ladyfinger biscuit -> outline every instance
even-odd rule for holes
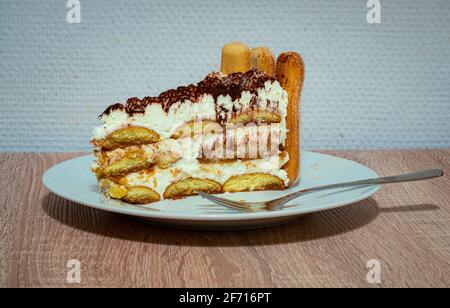
[[[238,42],[227,44],[222,48],[222,55],[221,72],[227,75],[239,72],[244,73],[250,70],[250,50],[245,44]]]
[[[151,189],[147,187],[135,186],[137,187],[133,187],[129,188],[127,194],[121,199],[124,201],[131,204],[146,204],[160,201],[160,197],[158,193]]]
[[[283,88],[288,94],[288,110],[286,122],[288,131],[285,146],[290,158],[285,167],[289,180],[289,185],[291,186],[295,185],[298,181],[300,173],[300,117],[300,100],[304,77],[304,65],[303,60],[299,54],[295,52],[288,52],[280,54],[278,58],[276,68],[276,75],[278,80]]]
[[[276,68],[275,57],[271,50],[265,47],[259,47],[251,49],[250,60],[250,67],[264,72],[271,77],[275,77],[276,72]]]
[[[277,177],[272,175],[260,173],[256,173],[254,174],[248,174],[236,176],[231,177],[230,179],[226,181],[223,187],[223,192],[236,192],[253,191],[276,190],[281,190],[285,188],[283,181]]]
[[[184,197],[191,196],[198,194],[198,192],[203,192],[211,194],[217,194],[222,192],[222,186],[218,183],[212,180],[192,178],[188,178],[174,183],[167,187],[164,193],[164,199],[179,199]]]
[[[159,141],[160,137],[156,132],[147,128],[141,127],[127,127],[117,130],[110,134],[104,139],[100,140],[94,140],[93,143],[94,145],[102,148],[102,150],[113,150],[119,148],[130,146],[138,145],[155,143]]]
[[[141,157],[134,157],[130,158],[125,158],[117,162],[95,169],[94,171],[97,177],[98,178],[124,175],[128,173],[136,172],[150,167],[151,163],[145,159]]]
[[[160,195],[155,191],[147,187],[139,186],[128,187],[124,185],[119,184],[109,179],[103,179],[99,181],[99,185],[102,190],[105,191],[107,196],[113,199],[120,200],[124,201],[131,204],[146,204],[160,201]]]
[[[207,120],[196,122],[192,121],[185,124],[176,130],[173,134],[171,138],[176,139],[191,137],[192,138],[199,135],[214,134],[218,134],[222,132],[223,128],[219,123],[213,121]]]

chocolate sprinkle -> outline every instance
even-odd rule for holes
[[[203,80],[196,85],[191,85],[180,87],[163,92],[157,97],[147,97],[141,100],[138,98],[130,98],[127,102],[125,106],[121,104],[116,104],[108,107],[99,117],[107,115],[116,110],[125,110],[131,116],[138,113],[144,113],[147,106],[151,104],[161,104],[166,114],[172,105],[177,102],[182,101],[189,100],[193,102],[198,102],[204,94],[208,94],[213,96],[215,100],[217,108],[217,98],[222,95],[230,95],[233,101],[239,99],[243,91],[248,91],[254,94],[258,88],[263,87],[265,82],[275,80],[275,78],[268,76],[264,72],[257,70],[251,70],[245,73],[235,73],[227,76],[223,76],[217,73],[211,73]],[[216,110],[219,117],[221,110]],[[252,101],[253,106],[256,101]]]

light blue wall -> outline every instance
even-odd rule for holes
[[[97,123],[96,117],[108,104],[123,101],[128,97],[154,95],[165,89],[199,80],[210,71],[217,69],[220,61],[220,48],[226,42],[240,40],[252,46],[265,45],[272,47],[276,53],[286,50],[298,50],[306,61],[307,70],[303,101],[303,143],[306,148],[399,148],[450,147],[450,0],[382,0],[382,25],[369,25],[366,20],[366,0],[317,1],[232,1],[218,0],[148,1],[81,0],[82,24],[70,25],[66,20],[66,0],[0,0],[0,151],[69,151],[90,149],[89,140],[92,127]]]

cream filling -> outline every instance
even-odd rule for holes
[[[169,139],[177,129],[187,123],[199,118],[203,120],[216,120],[216,111],[214,99],[211,95],[204,95],[199,102],[192,102],[188,100],[173,104],[167,114],[162,108],[161,104],[152,104],[147,106],[144,113],[130,116],[124,111],[116,110],[101,118],[102,125],[94,129],[92,139],[103,139],[116,130],[129,126],[139,126],[148,128],[158,133],[162,139]],[[278,81],[267,81],[263,87],[257,90],[258,104],[257,108],[261,110],[276,111],[280,113],[282,118],[280,136],[281,142],[283,145],[286,137],[286,121],[288,101],[288,97],[287,93],[281,86]],[[233,101],[229,95],[225,96],[221,96],[217,99],[217,103],[222,111],[222,116],[230,117],[234,109],[245,111],[249,110],[251,99],[256,96],[244,90],[240,99]]]
[[[253,159],[277,155],[280,153],[279,149],[280,127],[280,123],[274,123],[269,125],[240,127],[228,132],[226,139],[223,135],[197,135],[192,138],[169,139],[163,140],[157,143],[139,146],[133,146],[126,148],[121,148],[106,152],[108,159],[110,165],[119,161],[125,157],[129,151],[138,153],[141,149],[144,152],[145,158],[149,163],[155,163],[161,160],[161,158],[172,161],[176,161],[180,159],[188,160],[203,159],[209,160],[220,159]],[[99,167],[96,162],[91,168],[95,169]],[[101,156],[101,151],[97,153]]]
[[[286,171],[281,168],[285,165],[288,160],[287,155],[282,158],[278,155],[250,161],[243,161],[239,160],[231,162],[219,163],[202,163],[194,159],[183,159],[166,169],[162,169],[156,168],[152,171],[148,173],[144,172],[132,173],[128,175],[124,178],[129,186],[141,186],[148,187],[159,193],[162,199],[165,190],[170,185],[175,182],[189,178],[209,179],[217,182],[222,185],[229,179],[234,176],[257,173],[269,174],[277,177],[284,181],[287,187],[289,180]]]

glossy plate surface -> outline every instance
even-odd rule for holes
[[[271,226],[287,222],[305,214],[341,207],[370,197],[379,189],[379,185],[330,190],[309,194],[291,202],[282,210],[271,212],[247,213],[238,212],[216,205],[199,197],[191,197],[181,200],[166,200],[145,206],[135,206],[126,204],[119,201],[105,199],[98,189],[95,176],[90,172],[90,167],[94,160],[93,156],[89,155],[60,163],[47,171],[43,177],[43,183],[53,193],[68,200],[97,209],[138,217],[156,224],[180,228],[217,230],[250,229]],[[301,183],[295,187],[282,191],[252,192],[223,195],[228,198],[236,200],[257,201],[267,201],[306,188],[347,181],[377,177],[376,173],[367,167],[352,161],[332,156],[303,151],[302,156],[302,168]]]

